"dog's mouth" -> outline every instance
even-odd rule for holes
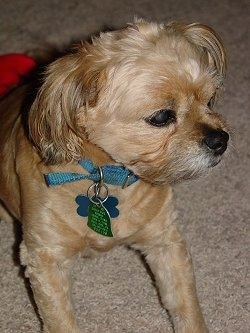
[[[214,159],[212,160],[210,165],[208,165],[208,168],[212,168],[216,166],[221,162],[221,158],[216,158],[218,159]]]
[[[209,171],[220,163],[228,147],[229,136],[225,131],[209,131],[200,142],[189,142],[185,145],[183,145],[183,141],[174,141],[173,145],[164,150],[160,150],[160,154],[149,154],[132,161],[125,166],[129,169],[141,179],[146,182],[157,185],[162,185],[178,183],[184,180],[189,180],[206,175]]]
[[[175,184],[185,180],[189,180],[193,179],[198,178],[205,175],[208,171],[210,169],[216,166],[220,163],[222,159],[222,155],[215,154],[206,150],[202,149],[197,153],[192,156],[191,154],[178,156],[178,157],[168,161],[160,166],[156,167],[152,164],[147,166],[143,165],[133,165],[132,169],[139,177],[141,179],[147,182],[157,185]]]

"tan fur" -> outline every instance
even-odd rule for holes
[[[191,260],[184,242],[177,229],[176,221],[177,217],[172,198],[171,184],[203,173],[219,162],[222,156],[210,151],[202,143],[207,129],[226,130],[223,119],[206,105],[211,100],[211,104],[221,87],[225,71],[225,52],[219,39],[212,29],[199,23],[189,25],[174,23],[164,25],[139,20],[127,28],[102,34],[90,44],[84,42],[70,54],[56,61],[48,67],[43,84],[29,112],[28,120],[29,132],[25,131],[26,125],[21,117],[21,98],[26,88],[21,88],[1,102],[0,127],[0,182],[1,218],[6,218],[6,210],[23,224],[23,241],[21,247],[21,259],[31,283],[37,305],[47,333],[73,333],[80,332],[73,314],[70,292],[70,271],[76,254],[106,251],[118,244],[126,244],[142,251],[155,276],[164,307],[169,310],[177,333],[202,333],[207,332],[197,299]],[[139,181],[126,188],[108,185],[109,193],[119,199],[120,216],[112,220],[114,239],[102,236],[87,228],[86,219],[77,215],[74,198],[81,193],[86,193],[92,181],[82,181],[51,188],[46,187],[43,173],[54,172],[84,172],[77,162],[83,156],[98,165],[113,164],[122,164],[140,177]],[[155,112],[162,109],[172,109],[176,114],[176,121],[160,128],[151,125],[146,120]]]

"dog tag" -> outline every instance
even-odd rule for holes
[[[109,196],[104,202],[100,197],[94,198],[96,197],[92,197],[91,200],[88,196],[84,195],[80,194],[82,195],[78,195],[75,199],[75,201],[78,205],[77,212],[77,214],[81,216],[86,217],[88,216],[88,208],[91,203],[101,204],[105,207],[109,214],[111,218],[115,218],[119,216],[119,211],[117,207],[116,207],[119,203],[118,199],[113,196]]]
[[[111,219],[109,214],[106,208],[100,203],[91,203],[88,208],[88,220],[87,224],[89,228],[102,235],[108,237],[113,237],[113,235],[111,227]]]

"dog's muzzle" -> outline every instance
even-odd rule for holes
[[[216,155],[221,155],[225,152],[227,148],[227,144],[229,139],[229,135],[226,131],[222,130],[216,130],[212,129],[208,131],[207,132],[203,140],[203,143],[210,151]]]

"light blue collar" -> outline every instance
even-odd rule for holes
[[[54,186],[81,180],[91,180],[95,182],[101,181],[101,176],[100,171],[98,166],[94,165],[90,160],[83,159],[78,162],[83,168],[89,172],[89,174],[83,174],[67,172],[65,173],[50,173],[44,174],[45,180],[48,186]],[[135,175],[129,170],[122,166],[110,165],[105,165],[100,167],[103,175],[103,182],[107,184],[115,185],[124,188],[131,185],[136,182],[139,178]]]

